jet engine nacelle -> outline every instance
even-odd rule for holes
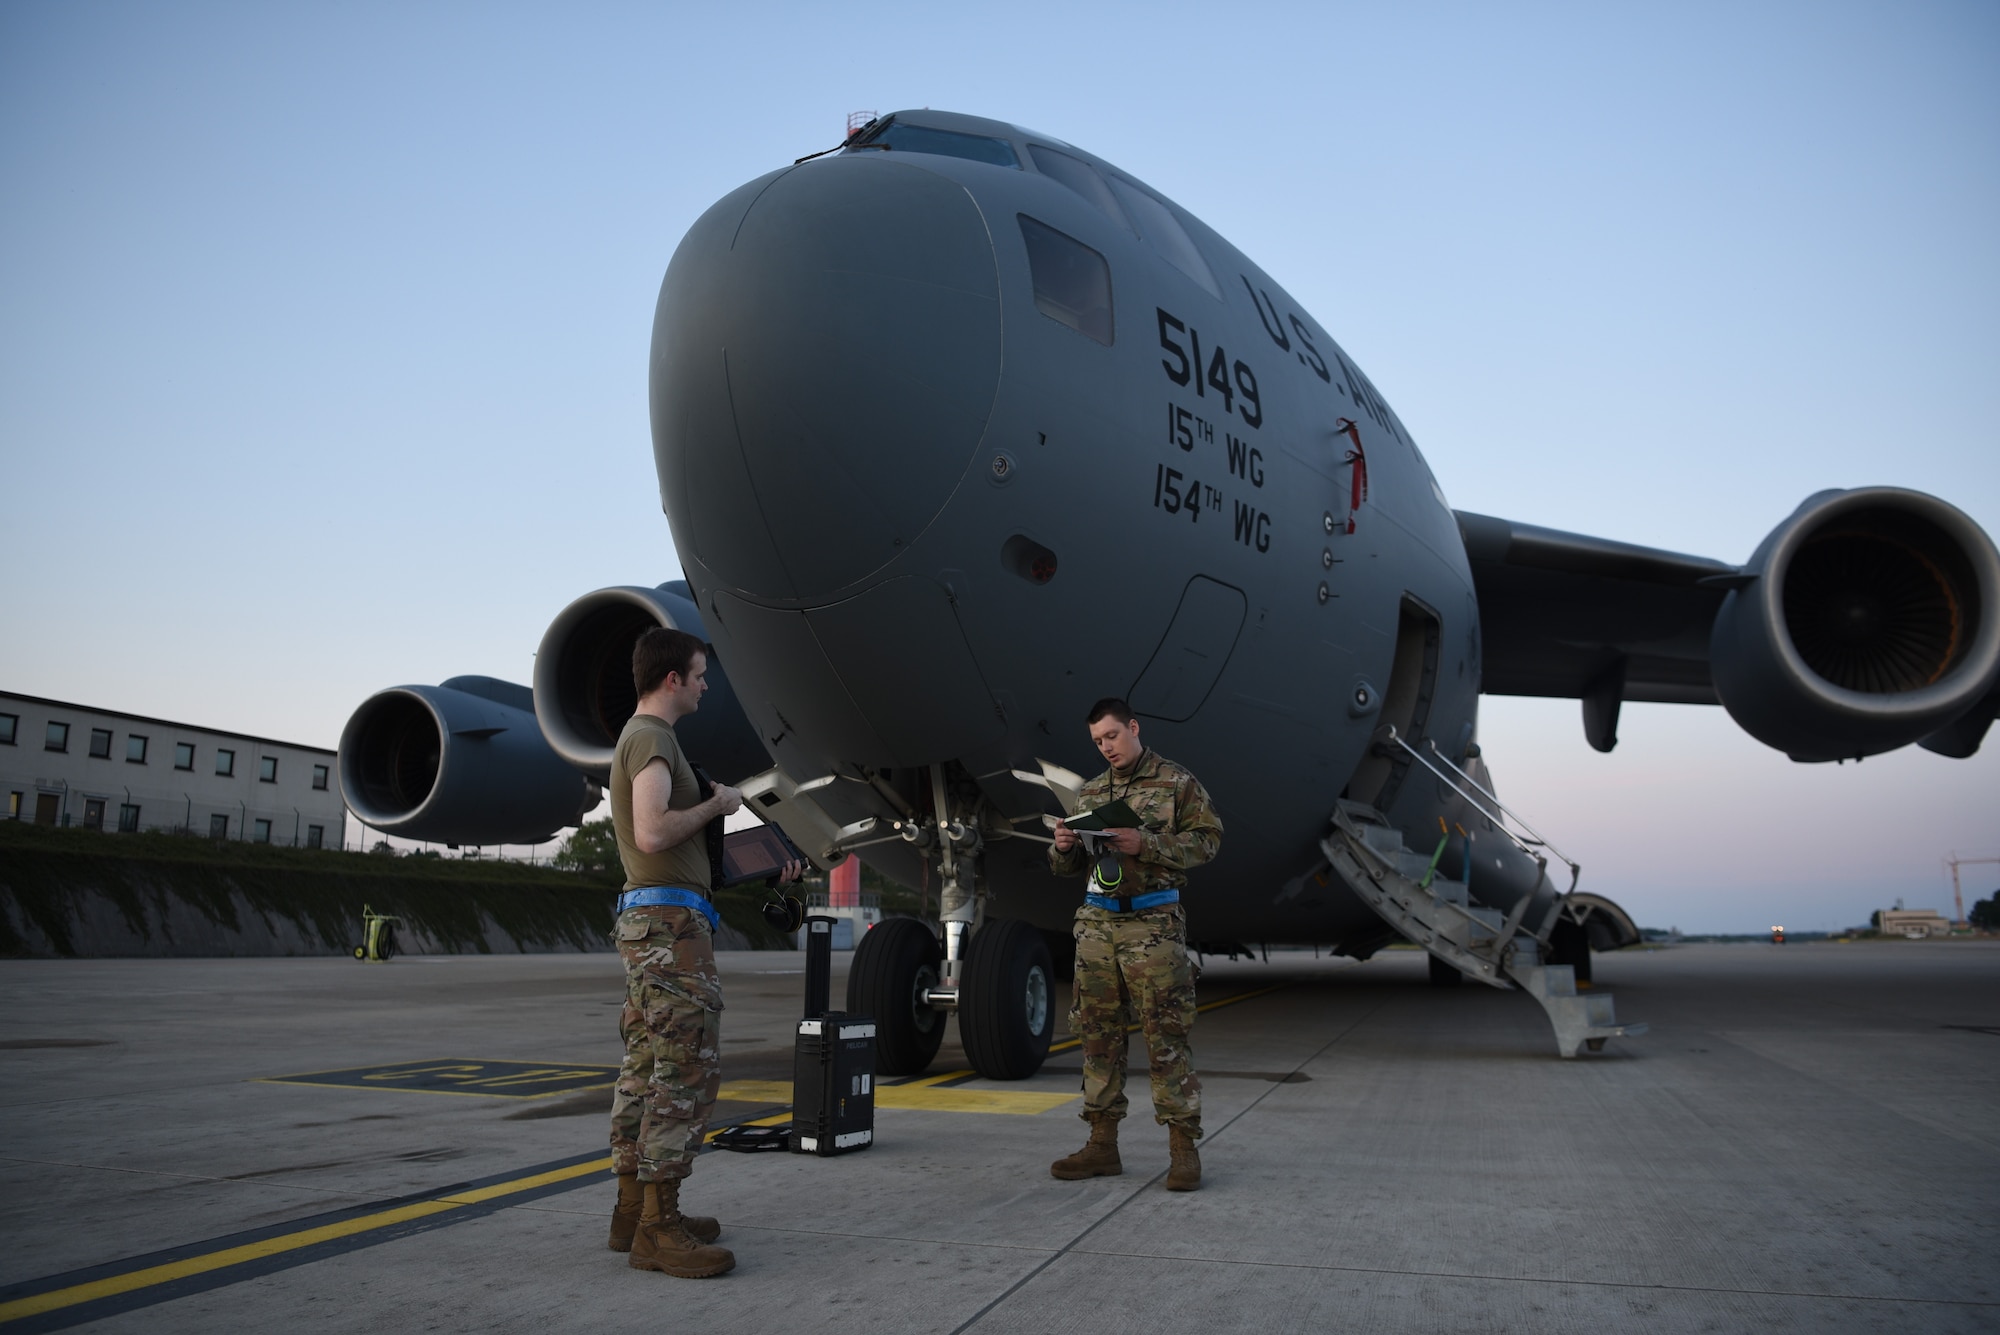
[[[2000,669],[2000,554],[1984,531],[1957,508],[1921,492],[1882,487],[1817,493],[1765,539],[1739,575],[1724,578],[1732,587],[1717,615],[1711,635],[1710,666],[1717,693],[1735,721],[1751,735],[1801,761],[1829,761],[1881,753],[1939,734],[1964,720],[1982,734]]]
[[[684,581],[676,581],[653,588],[625,586],[602,589],[575,600],[555,618],[544,635],[536,658],[533,704],[543,734],[554,751],[574,767],[607,782],[617,738],[638,702],[632,678],[632,649],[641,633],[658,626],[681,629],[708,641],[703,621]],[[735,784],[770,767],[769,755],[713,656],[707,664],[707,690],[698,709],[675,724],[675,732],[687,756],[719,782]]]
[[[593,784],[550,749],[537,724],[528,688],[478,675],[452,678],[439,686],[400,686],[376,693],[355,710],[343,731],[336,761],[345,804],[368,826],[404,837],[468,845],[539,842],[576,823],[602,797]]]

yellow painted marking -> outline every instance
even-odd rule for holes
[[[724,1081],[719,1088],[718,1099],[763,1104],[788,1104],[792,1101],[793,1087],[791,1081],[764,1080]]]
[[[612,1160],[606,1158],[420,1202],[174,1262],[149,1267],[0,1304],[0,1324],[163,1284],[484,1202],[569,1179],[611,1170]]]
[[[532,1094],[497,1093],[478,1089],[424,1089],[399,1087],[399,1091],[431,1095],[455,1097],[502,1098],[523,1101],[550,1097],[557,1094],[573,1094],[599,1088],[611,1089],[616,1077],[606,1076],[604,1085],[587,1087],[573,1086]],[[365,1090],[390,1086],[367,1086],[348,1083],[303,1080],[293,1077],[261,1077],[249,1079],[248,1083],[276,1083],[299,1086],[352,1090]]]
[[[1082,1096],[1076,1092],[1058,1093],[1052,1092],[955,1088],[936,1088],[908,1085],[890,1085],[876,1087],[875,1098],[877,1108],[888,1108],[965,1113],[1036,1115],[1074,1101]]]
[[[1058,1093],[1035,1091],[951,1088],[935,1088],[938,1078],[900,1084],[875,1086],[874,1097],[876,1108],[973,1113],[1035,1115],[1070,1102],[1080,1096],[1074,1092]],[[762,1103],[790,1103],[793,1088],[788,1081],[744,1081],[724,1083],[719,1098]]]
[[[447,1059],[416,1065],[309,1072],[285,1076],[256,1078],[256,1082],[352,1089],[397,1089],[407,1092],[463,1096],[533,1099],[611,1086],[616,1069],[591,1065],[537,1065],[521,1062]],[[450,1082],[451,1088],[421,1088],[413,1082]],[[517,1093],[520,1087],[551,1083],[558,1087]],[[347,1080],[330,1079],[341,1076],[354,1077]]]

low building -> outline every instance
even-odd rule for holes
[[[1951,923],[1935,909],[1909,910],[1897,908],[1881,911],[1878,931],[1884,936],[1900,936],[1913,939],[1949,936]]]
[[[334,751],[0,690],[0,791],[7,799],[6,818],[119,832],[167,830],[209,837],[310,847],[341,847],[348,817],[334,777]]]

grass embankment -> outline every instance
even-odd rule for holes
[[[78,955],[77,931],[96,899],[110,905],[141,944],[179,910],[222,932],[269,936],[272,924],[289,922],[299,938],[326,954],[346,953],[360,937],[362,905],[396,916],[445,952],[489,953],[493,928],[522,950],[606,950],[618,877],[509,863],[299,849],[153,833],[122,835],[0,821],[0,901],[11,901],[12,915],[0,911],[0,956]],[[722,891],[715,899],[726,923],[760,948],[789,946],[757,913],[762,889]],[[23,935],[15,923],[47,940],[45,947]]]

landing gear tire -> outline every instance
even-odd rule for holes
[[[887,918],[863,936],[852,961],[847,986],[847,1011],[874,1017],[877,1028],[876,1059],[880,1075],[912,1075],[924,1071],[937,1055],[947,1023],[946,1016],[923,1000],[924,991],[939,984],[942,947],[927,925],[912,918]]]
[[[1465,977],[1456,967],[1434,955],[1427,955],[1429,970],[1429,982],[1432,987],[1448,988],[1460,986]]]
[[[972,936],[963,968],[958,1014],[960,1035],[969,1063],[985,1079],[1018,1080],[1033,1075],[1045,1061],[1054,1030],[1054,971],[1050,953],[1039,929],[1019,920],[991,920]]]
[[[1588,933],[1584,926],[1565,915],[1560,917],[1551,931],[1549,957],[1549,964],[1572,966],[1577,983],[1592,982],[1592,965]]]

